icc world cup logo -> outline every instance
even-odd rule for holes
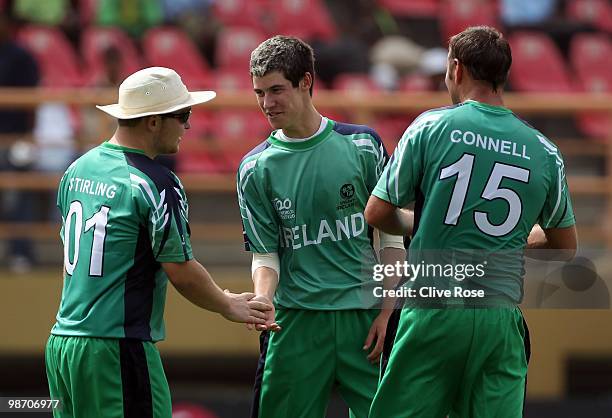
[[[340,194],[343,199],[349,199],[354,196],[355,190],[354,186],[351,184],[344,184],[340,189]]]

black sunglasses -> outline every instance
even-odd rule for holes
[[[191,115],[192,111],[190,109],[189,111],[178,113],[172,113],[159,115],[163,118],[174,118],[178,120],[183,125],[187,123]]]

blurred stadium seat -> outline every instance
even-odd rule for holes
[[[394,151],[403,133],[410,124],[413,118],[415,117],[406,115],[407,116],[390,115],[392,116],[379,116],[369,125],[378,133],[382,140],[389,155]]]
[[[443,42],[447,42],[451,36],[460,32],[469,26],[486,25],[499,27],[498,12],[496,2],[489,0],[442,0],[439,7],[440,22]]]
[[[568,18],[584,22],[590,23],[602,30],[612,32],[612,3],[608,0],[568,0],[566,4]]]
[[[234,172],[237,168],[243,156],[253,148],[266,139],[271,131],[271,128],[264,116],[259,111],[253,110],[223,110],[215,113],[212,128],[212,136],[215,138],[223,152],[225,163],[225,171]]]
[[[571,41],[569,54],[571,64],[576,73],[586,90],[594,92],[604,92],[609,91],[612,86],[612,42],[608,35],[602,33],[598,34],[576,34]]]
[[[193,41],[180,29],[170,26],[165,26],[151,29],[144,34],[142,41],[143,52],[149,65],[169,67],[175,69],[181,76],[186,85],[193,86],[192,88],[210,88],[211,84],[211,76],[208,64],[201,55]]]
[[[424,91],[435,90],[431,78],[421,74],[410,74],[403,77],[400,81],[399,86],[399,90],[405,92],[415,92]]]
[[[84,79],[79,69],[77,58],[74,50],[63,32],[59,28],[31,25],[25,25],[18,33],[17,38],[18,42],[32,53],[40,66],[41,72],[41,85],[48,87],[72,87],[82,85]]]
[[[243,27],[247,27],[259,30],[265,30],[266,24],[269,24],[271,20],[268,13],[261,5],[265,2],[261,0],[225,0],[221,1],[215,1],[213,7],[213,15],[226,26]]]
[[[227,27],[222,31],[217,40],[216,57],[216,63],[219,69],[240,70],[248,72],[251,51],[267,38],[264,33],[256,29],[245,27]]]
[[[81,36],[80,53],[86,64],[87,68],[87,79],[95,79],[96,75],[104,71],[104,52],[109,48],[116,48],[120,53],[122,65],[121,76],[122,79],[134,72],[143,67],[136,48],[132,40],[121,29],[113,27],[96,27],[92,26],[84,29]]]
[[[570,45],[570,61],[583,90],[599,94],[612,92],[612,42],[607,34],[586,34],[576,34],[573,38]],[[612,121],[609,115],[589,112],[579,115],[578,119],[579,129],[588,136],[600,139],[607,139],[612,131]]]
[[[244,69],[238,68],[227,68],[216,71],[214,85],[217,91],[235,92],[236,91],[247,90],[252,91],[252,83],[248,68]]]
[[[296,36],[305,40],[314,39],[326,40],[328,41],[336,38],[336,29],[323,1],[319,0],[276,0],[274,3],[274,11],[276,19],[276,31],[280,34]]]
[[[394,15],[402,17],[406,16],[409,17],[419,17],[423,16],[428,17],[434,17],[438,14],[439,8],[439,0],[414,0],[410,1],[402,0],[378,0],[378,6],[385,8]]]
[[[509,35],[509,41],[512,49],[513,59],[512,68],[510,72],[510,81],[513,88],[520,91],[531,92],[570,92],[574,90],[569,78],[565,63],[557,47],[546,34],[533,31],[520,31]]]

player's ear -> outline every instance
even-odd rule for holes
[[[453,60],[453,74],[455,83],[458,84],[462,81],[464,68],[462,64],[455,58]]]
[[[153,115],[146,118],[145,117],[145,122],[147,130],[152,132],[156,132],[160,128],[161,124],[161,117],[158,115]]]
[[[311,87],[313,83],[313,77],[311,73],[310,72],[306,72],[303,77],[300,81],[299,85],[300,89],[308,91]]]

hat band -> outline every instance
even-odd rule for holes
[[[190,98],[190,95],[188,91],[185,91],[184,94],[172,100],[157,104],[153,105],[145,105],[137,107],[132,106],[128,107],[123,103],[118,103],[120,108],[124,114],[129,115],[141,113],[151,113],[149,112],[163,113],[169,109],[172,108],[181,103],[188,102]],[[127,100],[122,100],[124,102]]]

